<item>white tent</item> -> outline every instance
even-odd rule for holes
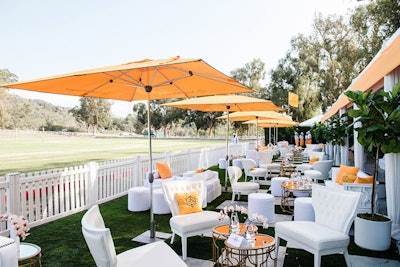
[[[318,115],[314,117],[300,123],[299,126],[304,127],[311,127],[315,124],[319,122],[320,122],[321,118],[324,116],[322,115]]]

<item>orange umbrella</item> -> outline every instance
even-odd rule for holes
[[[235,112],[227,116],[225,115],[218,118],[221,119],[226,119],[230,121],[245,121],[254,120],[256,125],[256,146],[258,149],[258,120],[261,119],[275,119],[288,120],[292,120],[290,116],[274,111],[261,111],[257,110],[255,111],[251,111]],[[279,110],[283,110],[285,109],[281,109]]]
[[[258,127],[265,128],[269,128],[269,143],[271,143],[271,128],[274,128],[274,136],[275,140],[277,140],[278,132],[278,128],[283,128],[297,126],[299,125],[299,123],[291,120],[280,120],[272,119],[270,120],[262,120],[258,121]]]
[[[231,93],[252,92],[252,90],[242,85],[235,80],[215,69],[200,59],[181,59],[177,56],[169,59],[151,60],[147,59],[130,63],[87,70],[70,73],[28,81],[2,85],[3,87],[50,93],[78,96],[130,101],[139,100],[147,100],[148,111],[150,111],[150,100],[155,99],[178,98]],[[149,164],[149,170],[152,171],[152,153],[150,112],[148,112]],[[155,238],[155,223],[151,204],[150,238]],[[149,176],[151,191],[150,201],[152,201],[152,188],[153,176]]]
[[[210,96],[194,98],[180,101],[164,104],[166,106],[170,106],[183,109],[196,110],[208,112],[227,111],[227,116],[229,119],[229,111],[246,111],[263,110],[278,111],[283,109],[275,105],[272,101],[263,99],[259,99],[245,96],[235,95],[225,95],[221,96]],[[226,142],[226,157],[227,165],[228,167],[229,153],[229,143],[228,139],[229,131],[229,122],[227,123]],[[227,168],[225,174],[225,190],[227,190]]]

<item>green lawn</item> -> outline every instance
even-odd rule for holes
[[[0,176],[14,172],[24,172],[67,167],[86,163],[92,161],[101,161],[120,158],[125,158],[141,154],[148,154],[149,146],[147,138],[122,138],[83,136],[68,136],[33,134],[22,134],[8,133],[0,132]],[[216,146],[225,144],[225,140],[209,139],[181,139],[153,138],[152,147],[153,153],[160,153],[170,151],[179,151],[210,146]]]
[[[81,225],[80,221],[85,211],[45,224],[35,227],[30,230],[31,235],[24,241],[39,245],[42,249],[42,259],[43,267],[50,266],[52,267],[95,266],[93,259],[86,244],[81,231]],[[118,199],[100,205],[100,210],[105,221],[106,226],[110,228],[117,253],[142,245],[143,244],[131,241],[131,239],[149,229],[150,223],[150,215],[149,211],[139,212],[129,212],[127,209],[127,195]],[[196,258],[209,260],[212,259],[212,239],[208,237],[203,237],[197,236],[188,238],[188,256]],[[293,249],[288,249],[285,258],[284,267],[313,266],[313,255],[303,250]],[[354,244],[353,236],[351,238],[349,252],[352,255],[357,255],[398,260],[399,259],[394,242],[388,251],[380,252],[371,251],[360,248]],[[334,254],[322,257],[322,267],[330,267],[345,266],[344,255]],[[170,233],[169,221],[171,214],[164,215],[155,215],[155,219],[158,231]],[[223,193],[222,195],[207,205],[207,210],[216,210],[216,207],[224,201],[231,199],[231,193]],[[181,239],[177,236],[175,242],[170,246],[181,256]],[[270,227],[266,229],[259,228],[259,232],[274,236],[274,228]],[[222,183],[224,175],[224,171],[215,166],[209,169],[218,171]],[[275,211],[278,215],[283,213],[279,206],[275,206]],[[240,201],[247,201],[247,196],[242,196]],[[282,245],[286,245],[286,241],[282,241]],[[266,185],[261,187],[266,190]],[[245,220],[242,216],[240,220]],[[167,240],[168,245],[171,240]]]

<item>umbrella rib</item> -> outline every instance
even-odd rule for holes
[[[216,81],[227,84],[233,85],[239,87],[243,87],[243,85],[239,83],[237,84],[230,82],[225,78],[220,78],[212,75],[204,74],[206,73],[196,72],[190,71],[192,75],[195,75],[204,78]],[[174,65],[170,65],[166,66],[163,66],[163,67],[176,70],[178,71],[187,72],[187,70],[178,67],[172,66]],[[232,81],[236,81],[228,76],[226,76],[230,79],[232,79]]]

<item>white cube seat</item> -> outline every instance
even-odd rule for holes
[[[224,158],[220,158],[218,162],[219,162],[219,169],[226,169],[227,165],[226,159]]]
[[[266,217],[269,223],[275,221],[275,213],[274,196],[270,194],[262,193],[252,193],[248,195],[248,214],[251,219],[252,215],[256,213],[262,215]]]
[[[270,191],[273,196],[281,197],[282,195],[282,188],[281,184],[286,181],[290,179],[286,177],[274,177],[272,178],[271,179],[271,184]]]
[[[6,237],[0,236],[0,266],[15,267],[19,266],[18,265],[18,260],[19,256],[18,253],[17,244],[14,239],[13,239]]]
[[[294,220],[297,221],[315,221],[315,214],[314,209],[312,205],[312,198],[310,197],[299,197],[295,199],[294,204]]]
[[[128,210],[131,211],[137,212],[138,211],[145,211],[150,209],[150,187],[146,187],[142,186],[144,187],[133,187],[128,190]]]
[[[170,208],[166,200],[165,200],[162,188],[155,188],[157,189],[153,189],[153,213],[156,214],[166,214],[171,213]]]

